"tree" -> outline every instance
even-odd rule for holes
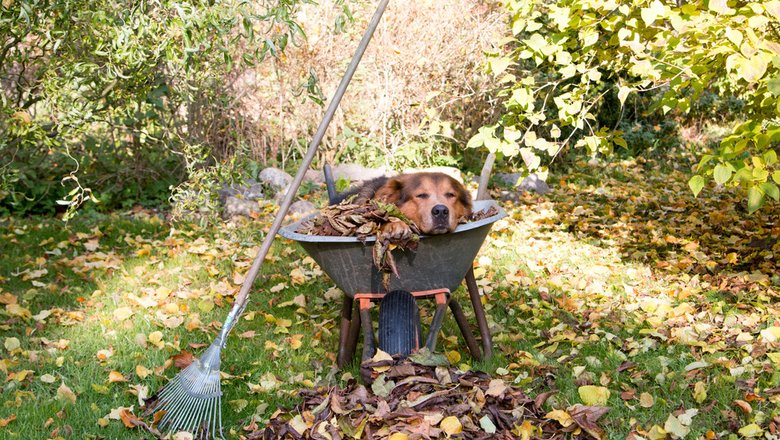
[[[746,191],[749,212],[759,209],[768,198],[780,200],[780,167],[775,149],[780,137],[780,1],[752,2],[717,0],[690,3],[654,0],[623,3],[612,0],[508,0],[505,5],[511,14],[512,35],[502,42],[502,50],[490,55],[489,68],[504,87],[502,91],[504,114],[496,125],[484,127],[469,141],[469,147],[482,147],[504,156],[520,156],[529,171],[547,172],[543,160],[549,163],[564,149],[572,145],[586,148],[590,154],[610,154],[615,146],[627,147],[624,135],[617,127],[600,124],[596,116],[607,95],[614,94],[622,106],[631,94],[662,93],[653,106],[663,112],[688,112],[703,93],[710,92],[737,97],[745,103],[729,135],[724,137],[717,152],[703,155],[689,186],[697,195],[710,180]]]

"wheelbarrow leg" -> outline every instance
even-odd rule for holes
[[[485,359],[491,358],[493,352],[492,339],[487,321],[485,315],[484,309],[480,300],[478,286],[477,286],[473,269],[469,269],[468,273],[466,274],[465,279],[469,293],[470,298],[478,324],[482,341],[483,355]]]
[[[342,368],[350,362],[353,356],[356,343],[356,333],[354,336],[354,340],[352,340],[353,335],[351,329],[357,325],[353,322],[357,314],[353,314],[353,306],[354,302],[352,298],[345,295],[342,304],[339,340],[339,346],[337,360],[338,367]]]
[[[370,300],[364,300],[360,299],[360,322],[363,332],[363,349],[361,361],[362,362],[372,358],[376,352],[375,347],[375,341],[373,331],[373,327],[370,315]]]
[[[345,361],[345,365],[350,363],[354,360],[354,355],[356,350],[361,327],[360,325],[361,321],[358,307],[354,307],[352,313],[352,317],[349,329],[349,333],[347,339],[346,355],[344,359]]]
[[[437,307],[434,316],[430,325],[426,342],[426,346],[431,352],[435,351],[436,344],[438,333],[441,327],[448,301],[449,301],[449,295],[441,294],[436,296]]]
[[[449,304],[450,308],[467,345],[472,358],[479,360],[482,359],[482,354],[460,304],[453,298],[451,298]]]

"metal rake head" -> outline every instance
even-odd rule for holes
[[[204,353],[200,358],[195,360],[170,381],[159,393],[159,398],[155,412],[162,410],[166,412],[158,425],[159,432],[173,432],[184,431],[192,433],[195,439],[205,439],[211,437],[215,439],[223,439],[221,415],[220,352],[222,342],[218,338]]]

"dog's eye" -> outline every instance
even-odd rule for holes
[[[429,198],[429,194],[425,193],[421,193],[416,195],[416,197],[420,199],[427,199]]]
[[[453,193],[449,192],[444,195],[448,198],[453,198],[457,196]]]

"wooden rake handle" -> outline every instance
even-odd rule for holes
[[[227,336],[234,326],[247,305],[249,293],[276,236],[309,167],[344,94],[375,31],[385,10],[389,0],[380,0],[378,7],[364,34],[354,55],[341,81],[309,146],[298,171],[289,187],[277,213],[271,228],[266,236],[256,257],[246,276],[233,306],[223,326],[219,336],[223,344],[226,342]]]

